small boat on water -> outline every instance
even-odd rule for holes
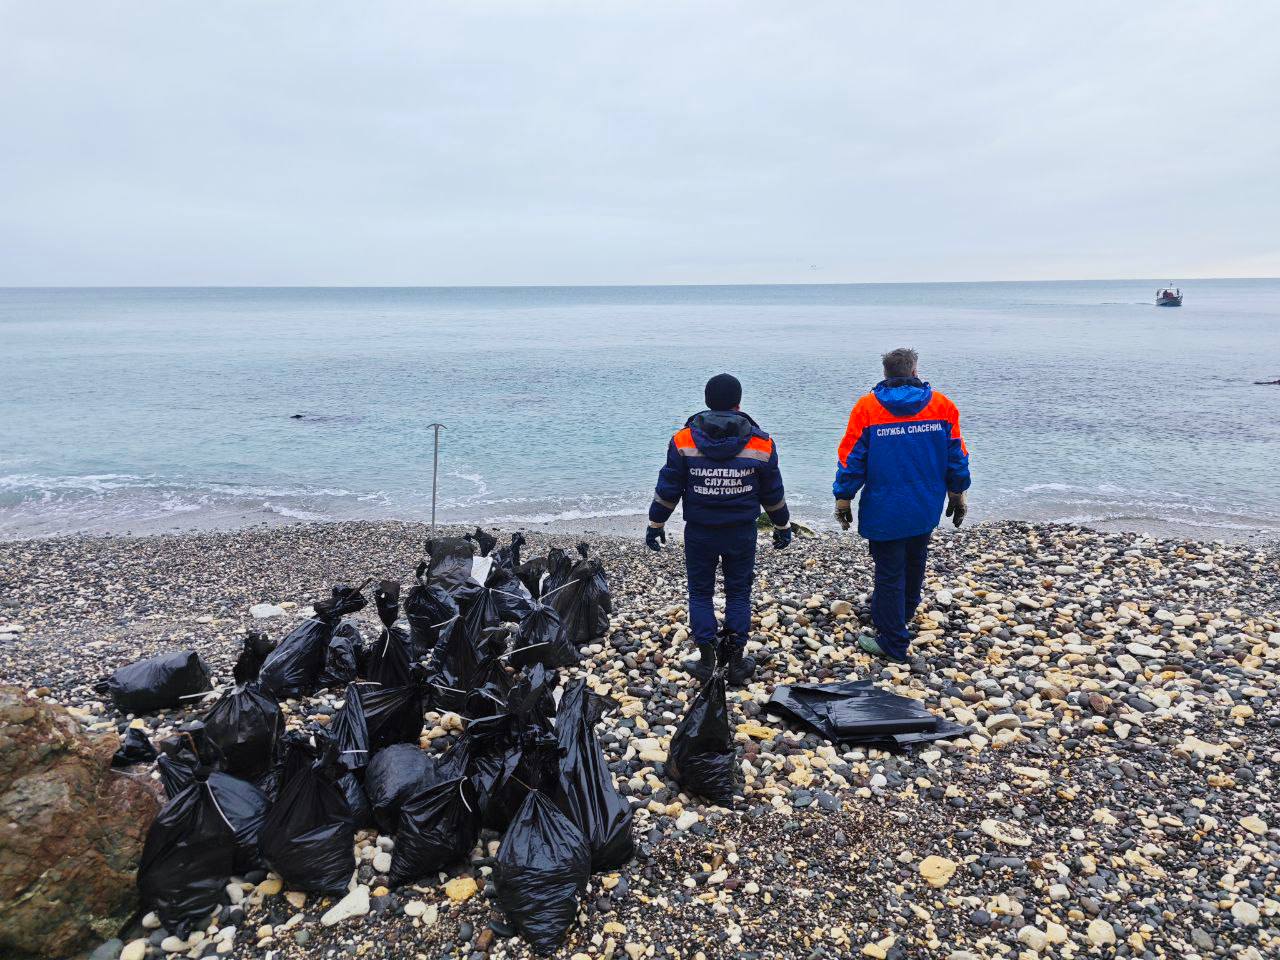
[[[1182,306],[1182,295],[1179,289],[1166,288],[1158,291],[1156,297],[1156,305],[1161,306]]]

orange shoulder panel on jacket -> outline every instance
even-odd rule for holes
[[[692,437],[692,432],[690,428],[686,427],[677,432],[673,437],[673,441],[676,447],[680,449],[689,449],[695,447],[696,445]]]
[[[773,450],[773,442],[771,438],[765,438],[753,436],[747,442],[745,449],[756,450],[771,454]]]

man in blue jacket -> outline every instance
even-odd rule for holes
[[[682,499],[685,523],[684,542],[689,601],[689,621],[700,657],[683,664],[700,681],[709,677],[715,665],[718,627],[713,605],[717,566],[722,568],[726,601],[723,631],[729,652],[726,677],[730,685],[743,686],[755,672],[755,661],[743,653],[751,628],[751,598],[757,537],[756,522],[763,507],[774,526],[773,540],[776,550],[788,547],[792,534],[776,447],[753,419],[739,409],[742,393],[740,381],[728,374],[719,374],[706,383],[704,396],[708,409],[691,417],[668,444],[666,465],[660,471],[650,511],[646,544],[656,552],[666,540],[664,525]]]
[[[851,500],[861,491],[858,516],[858,533],[868,541],[874,564],[874,586],[870,610],[877,636],[861,636],[858,643],[866,652],[895,661],[905,661],[911,636],[907,628],[919,605],[930,536],[937,525],[946,499],[946,513],[958,528],[967,512],[965,492],[970,485],[968,454],[960,429],[958,408],[949,398],[918,378],[916,351],[902,347],[882,356],[885,379],[855,403],[838,450],[838,465],[833,491],[836,501],[835,517],[846,531],[852,523]]]

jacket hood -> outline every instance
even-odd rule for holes
[[[874,387],[872,392],[881,405],[890,413],[899,417],[913,416],[925,408],[932,398],[932,390],[930,384],[912,376],[908,378],[891,378],[882,381]]]
[[[695,445],[704,456],[714,460],[728,460],[738,455],[753,435],[763,435],[755,421],[742,411],[703,411],[690,418],[686,424],[690,429]]]

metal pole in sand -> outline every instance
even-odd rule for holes
[[[440,430],[447,429],[442,423],[433,423],[428,426],[434,430],[434,444],[433,467],[432,494],[431,527],[434,534],[436,527],[436,506]]]

